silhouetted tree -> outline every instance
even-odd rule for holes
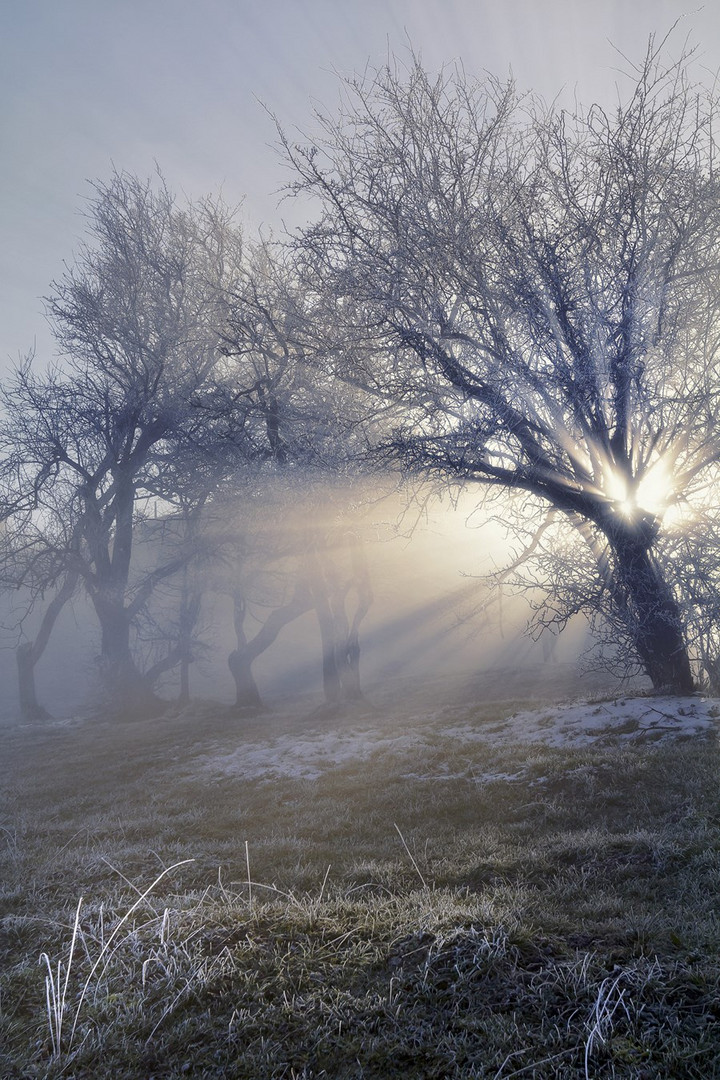
[[[286,248],[268,242],[259,244],[246,259],[229,298],[229,311],[223,332],[223,349],[228,359],[226,386],[230,404],[239,397],[253,413],[252,442],[254,455],[266,464],[266,477],[274,476],[276,499],[264,512],[272,519],[271,530],[241,528],[237,543],[234,618],[237,646],[228,658],[240,707],[258,707],[261,698],[252,673],[253,662],[275,642],[283,627],[314,608],[320,632],[324,691],[328,702],[359,696],[359,626],[373,598],[359,540],[345,546],[352,555],[353,573],[342,575],[336,561],[336,529],[327,518],[322,488],[360,470],[364,439],[360,427],[367,410],[357,393],[336,378],[327,358],[323,325],[332,314],[306,289]],[[248,638],[249,614],[259,626]],[[345,608],[352,595],[358,600],[350,615]],[[278,573],[278,559],[292,562]],[[275,570],[267,573],[274,559]]]
[[[587,591],[580,606],[597,610],[598,595],[654,685],[687,692],[693,685],[678,578],[657,555],[665,508],[688,493],[717,457],[720,392],[715,361],[720,347],[720,189],[716,168],[714,93],[691,82],[689,57],[664,66],[653,40],[631,79],[630,91],[611,114],[597,105],[572,113],[517,94],[512,83],[472,83],[460,69],[430,77],[415,59],[406,72],[390,66],[366,81],[351,80],[339,115],[317,114],[321,135],[305,146],[283,143],[298,178],[292,189],[320,200],[318,220],[295,237],[308,287],[335,317],[323,323],[328,361],[339,378],[364,390],[386,409],[383,425],[367,429],[378,452],[425,477],[530,495],[534,514],[549,506],[594,559],[596,591]]]
[[[303,494],[285,492],[284,506],[277,488],[275,504],[266,508],[263,521],[256,509],[252,522],[238,527],[234,547],[234,560],[225,572],[232,583],[234,625],[237,645],[227,660],[236,686],[236,704],[242,708],[259,708],[263,702],[253,672],[254,661],[275,643],[285,627],[307,613],[313,612],[318,624],[323,692],[328,705],[361,698],[360,667],[360,626],[374,599],[363,544],[358,530],[346,518],[342,504],[333,508],[326,497],[313,499],[312,489]],[[238,519],[242,522],[246,508],[240,504]]]
[[[80,577],[98,618],[101,634],[100,657],[104,677],[116,703],[149,703],[153,679],[139,669],[133,650],[133,626],[158,584],[179,571],[196,552],[193,539],[174,547],[168,558],[140,565],[133,557],[138,523],[160,503],[162,512],[168,511],[186,486],[195,490],[218,477],[218,447],[243,453],[242,422],[237,413],[216,411],[220,334],[227,310],[225,296],[240,257],[239,238],[227,209],[210,201],[181,208],[161,180],[154,184],[116,173],[108,184],[96,184],[87,214],[89,238],[48,298],[48,312],[64,359],[61,367],[37,376],[27,362],[3,388],[4,419],[0,460],[4,516],[25,515],[40,550],[53,551],[55,563],[66,572]],[[73,542],[55,551],[59,520]]]
[[[307,543],[307,561],[309,588],[320,631],[324,695],[328,704],[362,698],[360,675],[360,626],[372,604],[373,595],[363,542],[357,530],[348,525],[334,526],[310,528]]]

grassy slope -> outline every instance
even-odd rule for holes
[[[212,749],[231,749],[275,720],[243,722],[207,708],[172,720],[7,731],[2,825],[0,1077],[239,1077],[674,1077],[720,1077],[720,817],[717,746],[711,741],[570,751],[466,746],[444,738],[439,723],[420,749],[372,755],[329,771],[316,782],[286,779],[272,783],[196,774],[193,758]],[[59,1057],[54,1059],[45,1003],[43,950],[52,960],[55,983],[62,988],[78,897],[84,896],[67,990]],[[484,722],[509,706],[465,707],[460,719]],[[164,867],[184,859],[195,860],[168,873],[128,917],[129,910]],[[522,780],[477,781],[479,774],[520,772]],[[427,723],[407,713],[391,722],[409,730]],[[444,767],[461,778],[418,780],[417,775],[438,777]],[[98,968],[92,967],[116,928]],[[247,888],[247,855],[254,887]]]

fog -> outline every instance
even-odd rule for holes
[[[579,618],[559,635],[547,633],[535,641],[527,633],[530,606],[523,596],[499,595],[490,580],[511,558],[511,545],[502,527],[484,510],[475,510],[477,495],[467,491],[458,498],[432,496],[423,491],[418,502],[406,493],[376,498],[365,492],[359,504],[354,491],[352,512],[344,517],[361,540],[373,599],[359,629],[361,687],[366,700],[389,693],[406,694],[413,686],[429,694],[458,696],[483,673],[505,672],[509,680],[503,696],[511,696],[522,669],[580,674],[589,640],[585,621]],[[56,718],[89,713],[101,707],[98,661],[100,650],[99,628],[88,598],[81,592],[63,609],[35,673],[39,702]],[[238,566],[223,555],[203,570],[203,592],[189,677],[190,698],[232,705],[236,691],[227,658],[238,645],[234,624],[233,590],[237,587]],[[322,649],[316,609],[309,609],[283,627],[274,642],[254,662],[253,671],[263,703],[270,707],[286,700],[305,701],[309,710],[322,701]],[[19,712],[15,649],[22,640],[32,639],[46,606],[41,600],[28,616],[23,592],[3,593],[0,668],[3,689],[1,717],[11,721]],[[246,558],[240,575],[249,598],[246,631],[250,640],[266,619],[272,604],[267,584],[292,574],[294,554],[269,555],[266,540],[262,557]],[[177,602],[177,583],[170,583],[154,601],[153,624],[158,639]],[[157,691],[170,705],[179,695],[179,677],[177,664],[158,681]],[[147,667],[150,647],[147,628],[135,641],[136,656]],[[153,538],[146,544],[136,542],[138,563],[155,558]],[[237,520],[251,530],[259,525],[245,506],[236,509]],[[317,513],[293,514],[293,529],[305,531]],[[287,533],[290,514],[281,508],[274,526]],[[151,538],[164,524],[162,517],[149,522]]]
[[[508,4],[463,0],[395,0],[358,4],[331,4],[324,0],[259,5],[216,0],[199,5],[180,0],[114,5],[67,0],[62,4],[2,4],[1,67],[6,155],[0,183],[0,217],[6,242],[0,255],[1,366],[6,369],[36,343],[39,362],[48,363],[54,347],[43,314],[42,298],[78,239],[78,196],[88,196],[87,178],[108,175],[112,163],[147,176],[158,160],[175,186],[198,196],[222,184],[229,203],[241,202],[251,230],[293,214],[287,201],[278,210],[279,188],[288,180],[273,148],[274,128],[260,102],[290,125],[307,126],[312,100],[334,103],[338,94],[337,72],[348,75],[385,60],[389,49],[404,55],[410,40],[433,68],[460,56],[470,70],[515,71],[523,84],[552,98],[565,86],[571,94],[579,85],[582,99],[614,102],[617,60],[608,39],[633,56],[642,52],[649,32],[664,31],[689,9],[677,0],[574,5],[565,0],[517,1]],[[708,52],[711,69],[720,32],[714,6],[695,7],[689,26]]]

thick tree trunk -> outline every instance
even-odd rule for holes
[[[262,702],[252,670],[252,665],[254,658],[246,646],[232,652],[228,658],[228,664],[235,683],[236,691],[236,707],[241,708],[261,708]]]
[[[141,675],[133,659],[130,646],[130,622],[122,606],[104,603],[96,606],[101,626],[101,653],[103,664],[111,680],[123,682],[141,681]]]
[[[129,614],[121,602],[100,594],[92,597],[101,630],[101,674],[108,703],[117,713],[154,714],[164,705],[152,691],[152,683],[138,668],[133,658],[130,643],[131,621]]]
[[[34,721],[49,719],[49,713],[37,700],[34,675],[36,660],[34,654],[34,642],[24,642],[17,647],[16,654],[20,710],[24,719]]]
[[[638,530],[614,528],[610,542],[614,553],[617,579],[616,604],[632,635],[637,653],[655,689],[684,694],[694,691],[694,683],[679,609],[671,591],[650,551],[648,539]]]

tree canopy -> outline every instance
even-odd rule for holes
[[[472,82],[460,68],[432,77],[415,58],[407,70],[389,66],[368,80],[350,82],[339,116],[317,115],[321,135],[306,145],[283,144],[298,177],[292,190],[313,194],[321,205],[316,221],[295,238],[305,275],[317,291],[333,294],[339,322],[334,363],[337,375],[394,404],[393,423],[379,434],[377,445],[415,472],[529,494],[555,510],[583,537],[595,557],[595,572],[654,685],[693,686],[675,582],[668,581],[656,553],[664,510],[686,495],[717,459],[719,390],[716,359],[720,338],[720,206],[714,132],[714,94],[690,82],[689,57],[664,67],[653,41],[617,108],[566,111],[517,93],[512,82]]]

